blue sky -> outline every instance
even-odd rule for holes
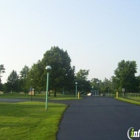
[[[53,46],[57,46],[67,51],[71,58],[72,62],[71,64],[76,67],[76,72],[82,69],[89,69],[89,79],[96,78],[103,80],[105,77],[109,79],[114,75],[114,71],[121,60],[135,60],[137,64],[137,75],[140,75],[140,61],[139,57],[140,49],[140,0],[4,0],[0,2],[0,64],[4,64],[6,71],[1,80],[5,82],[12,70],[16,70],[18,74],[25,65],[30,67],[39,60],[43,58],[43,54]]]

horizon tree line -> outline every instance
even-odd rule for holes
[[[115,91],[121,92],[123,87],[124,88],[126,92],[139,92],[140,90],[140,75],[138,76],[134,76],[137,72],[137,66],[136,61],[128,61],[122,60],[122,61],[118,63],[118,67],[114,70],[114,76],[112,76],[110,80],[106,78],[102,81],[97,78],[93,78],[89,81],[87,78],[89,74],[89,70],[81,69],[76,73],[75,72],[75,66],[71,66],[71,59],[67,51],[65,51],[57,46],[53,46],[50,50],[46,51],[42,60],[39,60],[31,66],[31,68],[25,65],[20,72],[19,76],[15,70],[13,70],[9,75],[5,84],[0,83],[0,91],[2,91],[6,93],[13,92],[23,92],[27,93],[31,87],[35,88],[35,89],[39,94],[41,91],[45,91],[46,87],[46,78],[47,72],[45,69],[46,66],[49,65],[53,68],[50,72],[50,84],[49,89],[54,91],[54,96],[56,96],[56,93],[62,91],[62,90],[69,91],[71,94],[75,92],[75,82],[78,82],[78,90],[81,92],[91,92],[92,89],[97,90],[101,93],[117,92]],[[0,74],[4,72],[5,72],[5,70],[4,65],[0,66]]]

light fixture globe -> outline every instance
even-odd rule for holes
[[[79,82],[75,82],[76,86],[78,83]]]
[[[48,65],[47,67],[46,65],[46,70],[48,70],[48,71],[52,69],[52,67]]]

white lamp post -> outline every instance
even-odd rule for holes
[[[76,88],[76,94],[75,92],[77,98],[77,86],[78,82],[75,82]]]
[[[46,66],[47,73],[47,77],[46,88],[46,97],[45,110],[47,110],[48,104],[48,92],[49,80],[49,73],[52,68],[50,67],[52,66]]]

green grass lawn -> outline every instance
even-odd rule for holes
[[[56,140],[56,136],[58,129],[59,123],[65,110],[67,107],[66,105],[62,104],[49,103],[48,105],[48,109],[49,110],[45,111],[45,103],[39,102],[23,102],[19,103],[0,103],[0,140]]]
[[[130,103],[138,105],[140,105],[140,101],[133,100],[120,97],[115,99],[119,100]]]
[[[51,96],[48,96],[49,101],[50,100],[74,100],[78,98],[74,95],[69,95],[57,94],[57,97],[54,97],[52,93]],[[19,94],[15,93],[17,94],[2,94],[1,93],[0,98],[25,98],[30,99],[31,97],[31,95],[25,94]],[[46,99],[46,94],[38,94],[34,95],[36,96],[32,95],[32,99]],[[82,99],[82,97],[79,98]]]
[[[127,98],[128,98],[140,101],[140,96],[127,96]]]
[[[68,95],[58,94],[57,97],[51,96],[49,96],[49,100],[77,100],[78,98],[79,97],[77,97],[74,95]],[[80,97],[81,100],[83,98],[81,97]]]

